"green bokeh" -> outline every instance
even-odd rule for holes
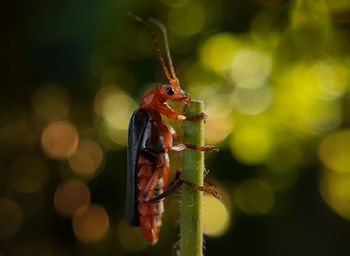
[[[221,152],[207,155],[206,162],[209,180],[213,180],[223,197],[222,202],[230,216],[223,234],[205,237],[205,255],[346,255],[349,251],[350,222],[349,155],[350,96],[349,77],[350,52],[349,43],[350,5],[347,0],[236,0],[201,1],[195,0],[132,1],[121,0],[83,1],[37,1],[23,3],[9,2],[2,6],[0,76],[0,255],[171,255],[178,240],[179,196],[175,194],[165,200],[165,213],[158,243],[154,246],[148,245],[137,229],[129,227],[124,220],[127,125],[129,117],[143,95],[158,84],[167,82],[155,54],[151,39],[144,27],[126,18],[130,11],[144,18],[153,17],[163,22],[168,30],[170,49],[181,87],[190,93],[193,99],[204,100],[209,115],[206,125],[207,142],[219,147]],[[108,215],[109,231],[96,242],[84,242],[72,224],[78,216],[61,215],[55,195],[59,186],[72,179],[86,183],[91,202]],[[80,141],[86,141],[82,150],[69,132],[57,131],[52,140],[57,144],[45,144],[41,136],[50,123],[54,127],[56,121],[64,121],[63,125],[72,125],[79,133]],[[181,154],[171,153],[172,177],[181,164]],[[164,56],[163,39],[156,27],[152,26]],[[74,169],[76,165],[89,165],[89,174]],[[79,194],[69,195],[65,202],[79,202]],[[70,157],[59,155],[64,152],[76,151],[73,162]],[[180,133],[182,124],[170,122]],[[100,225],[98,221],[86,227]],[[102,150],[103,157],[95,155]]]

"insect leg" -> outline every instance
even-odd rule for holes
[[[179,134],[172,134],[172,138],[176,140],[182,140],[183,139],[183,135]]]
[[[210,194],[217,198],[217,199],[221,199],[221,197],[217,191],[213,189],[207,188],[203,186],[199,186],[192,182],[184,180],[182,180],[184,184],[191,186],[193,189],[205,192],[206,193]]]
[[[184,183],[183,180],[182,180],[178,178],[177,180],[174,180],[172,184],[162,193],[154,197],[150,200],[148,201],[152,202],[156,202],[164,198],[174,192],[178,190],[180,186]]]
[[[169,195],[174,192],[180,188],[182,184],[185,184],[191,187],[195,190],[197,190],[210,194],[219,199],[221,199],[221,197],[216,190],[202,186],[196,185],[195,183],[181,179],[180,178],[181,171],[177,171],[175,179],[169,187],[162,193],[154,197],[149,201],[152,202],[156,202]]]
[[[169,187],[173,185],[177,180],[179,180],[181,173],[182,175],[182,170],[176,170],[176,174],[174,179],[170,185],[169,186]]]
[[[169,132],[172,137],[172,139],[180,140],[183,139],[183,135],[181,134],[176,134],[176,132],[174,128],[168,124],[167,123],[163,123],[164,125],[167,129],[166,133],[167,132]]]
[[[188,121],[192,121],[200,119],[202,119],[206,120],[208,116],[207,115],[206,113],[202,112],[196,115],[188,116],[184,116],[187,118],[184,120]]]
[[[213,183],[212,182],[207,180],[207,179],[204,178],[204,182],[206,185],[216,187],[217,185]]]
[[[190,144],[178,144],[176,145],[171,147],[169,150],[176,151],[181,151],[185,149],[190,149],[197,150],[205,152],[216,152],[220,151],[216,148],[212,146],[201,146]]]
[[[157,165],[155,170],[147,184],[141,194],[141,201],[147,202],[148,201],[152,198],[152,193],[155,187],[159,180],[160,179],[162,179],[164,173],[164,169],[166,162],[166,160],[164,154],[160,154],[158,157],[157,161]]]
[[[184,136],[180,135],[175,135],[175,130],[169,125],[165,123],[162,123],[163,127],[161,127],[163,132],[163,139],[164,147],[169,150],[176,151],[181,151],[187,148],[190,149],[202,151],[207,152],[218,152],[218,149],[212,146],[199,146],[191,144],[181,144],[173,145],[173,141],[172,141],[174,137],[179,136],[180,138]]]

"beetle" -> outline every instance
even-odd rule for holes
[[[209,146],[200,146],[184,144],[173,145],[173,139],[181,139],[182,135],[177,135],[172,127],[161,119],[161,114],[167,117],[171,120],[195,120],[201,118],[206,118],[206,114],[202,113],[195,116],[185,116],[183,112],[167,104],[168,100],[175,102],[179,102],[186,106],[190,104],[190,98],[185,91],[182,90],[179,84],[179,80],[175,73],[169,49],[166,30],[164,26],[158,21],[151,19],[149,20],[161,29],[164,39],[165,46],[170,72],[170,74],[161,55],[156,38],[148,23],[139,17],[133,14],[129,14],[130,17],[144,26],[150,34],[159,60],[163,70],[170,84],[163,85],[159,85],[153,90],[142,97],[140,104],[140,108],[133,113],[130,120],[128,132],[128,151],[126,203],[126,218],[130,225],[139,227],[146,239],[153,244],[157,242],[158,236],[162,221],[162,215],[164,211],[163,202],[163,198],[179,188],[182,184],[186,184],[195,189],[209,193],[219,198],[218,194],[215,190],[208,188],[180,179],[180,171],[177,171],[174,182],[167,188],[167,182],[169,170],[169,158],[167,152],[168,150],[177,151],[183,150],[187,148],[209,152],[217,152],[216,148]]]

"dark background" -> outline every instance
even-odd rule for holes
[[[167,198],[163,224],[158,243],[150,247],[137,230],[128,227],[124,219],[124,206],[126,171],[126,132],[128,120],[143,94],[159,83],[167,83],[156,58],[150,37],[140,25],[127,19],[127,12],[131,11],[144,18],[153,17],[163,22],[168,29],[170,48],[182,88],[190,93],[194,99],[203,99],[207,107],[207,142],[220,148],[220,152],[207,157],[208,178],[214,181],[223,197],[223,212],[206,220],[218,226],[218,231],[209,231],[205,239],[205,255],[225,254],[242,255],[349,255],[350,217],[350,141],[349,119],[350,5],[347,1],[300,0],[296,1],[270,0],[204,1],[190,0],[138,1],[111,0],[92,1],[9,1],[2,4],[0,28],[0,86],[0,255],[170,255],[178,238],[178,194]],[[216,224],[218,216],[228,216],[228,222]],[[84,205],[93,212],[87,216],[79,207]],[[159,31],[154,27],[162,49],[163,43]],[[72,181],[73,187],[59,188]],[[181,159],[181,155],[171,154],[172,158]],[[64,191],[60,200],[57,191]],[[173,122],[177,130],[182,127]]]

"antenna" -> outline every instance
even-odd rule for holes
[[[161,30],[163,35],[165,46],[168,62],[171,74],[172,74],[173,79],[177,79],[177,76],[176,76],[172,60],[170,53],[168,41],[167,33],[166,29],[162,23],[157,20],[153,18],[151,18],[148,20],[158,26]]]
[[[129,17],[138,22],[144,26],[151,36],[158,58],[165,74],[167,78],[171,84],[177,84],[178,86],[178,79],[176,76],[170,54],[166,30],[163,24],[156,20],[151,18],[150,21],[151,22],[157,25],[161,30],[163,34],[164,38],[166,52],[171,74],[172,75],[170,75],[160,51],[158,44],[158,41],[156,40],[154,32],[153,32],[148,23],[138,16],[134,14],[129,12],[128,15]]]

